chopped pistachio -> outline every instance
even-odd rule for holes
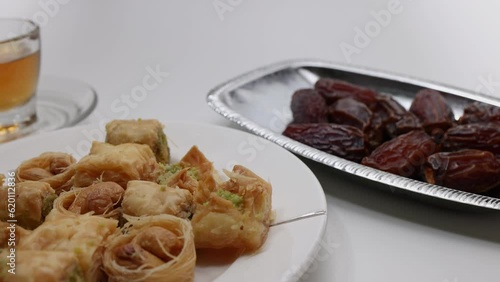
[[[79,282],[84,281],[84,279],[82,271],[81,271],[80,267],[76,267],[70,274],[68,278],[68,281],[71,282]]]
[[[181,165],[179,164],[166,165],[160,164],[160,168],[164,171],[158,176],[157,181],[160,185],[165,185],[167,184],[169,179],[176,173],[182,169]]]
[[[43,198],[42,204],[43,202],[42,211],[42,216],[45,218],[50,212],[53,208],[53,203],[57,196],[56,194],[50,194]]]
[[[234,206],[239,208],[242,204],[243,203],[243,199],[242,197],[238,195],[225,190],[218,190],[216,193],[218,196],[223,198],[232,202]]]
[[[198,170],[196,167],[191,167],[193,168],[189,168],[188,173],[187,171],[188,176],[197,180],[198,180],[199,171]]]

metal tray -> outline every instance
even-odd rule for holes
[[[491,104],[500,107],[500,100],[485,95],[415,78],[382,72],[374,70],[318,60],[291,60],[256,69],[226,82],[211,90],[206,98],[210,107],[223,116],[254,133],[271,141],[299,155],[342,171],[367,179],[387,185],[392,189],[401,189],[405,191],[462,204],[496,210],[500,210],[500,199],[438,186],[388,173],[359,164],[344,159],[318,150],[286,137],[281,134],[292,119],[290,107],[291,95],[299,88],[311,88],[319,77],[334,77],[374,89],[382,93],[390,95],[408,109],[417,91],[422,88],[429,88],[441,91],[457,118],[462,115],[464,106],[474,101],[478,101]]]

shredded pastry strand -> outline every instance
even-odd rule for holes
[[[174,282],[194,281],[194,269],[196,261],[196,255],[191,224],[187,220],[167,214],[139,217],[125,216],[128,222],[121,232],[117,232],[109,242],[104,253],[104,269],[112,281],[143,281]]]

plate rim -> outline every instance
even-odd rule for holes
[[[475,207],[493,210],[500,210],[500,199],[444,187],[427,183],[393,174],[369,167],[326,153],[272,131],[252,121],[231,108],[224,102],[225,94],[243,85],[273,73],[287,69],[295,69],[303,67],[320,67],[334,69],[403,82],[434,89],[477,101],[488,103],[500,107],[500,100],[480,93],[473,93],[467,90],[431,81],[384,71],[318,59],[294,59],[283,61],[260,67],[228,80],[216,86],[209,91],[206,97],[208,106],[225,118],[257,135],[269,140],[290,151],[301,156],[344,172],[348,173],[394,188],[430,197]]]

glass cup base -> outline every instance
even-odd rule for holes
[[[21,106],[8,110],[9,111],[0,112],[0,143],[8,140],[17,138],[19,134],[35,123],[36,123],[37,119],[36,108],[36,98],[34,95],[29,101]]]
[[[37,89],[36,97],[27,103],[36,107],[36,113],[25,115],[26,119],[17,119],[18,122],[10,127],[4,125],[9,125],[9,123],[2,124],[0,119],[1,130],[0,135],[0,144],[33,134],[45,132],[61,128],[73,126],[81,122],[91,114],[97,105],[97,95],[94,89],[86,83],[78,80],[51,76],[41,76]],[[24,114],[29,113],[29,108],[25,108]],[[16,110],[18,112],[19,106]]]

